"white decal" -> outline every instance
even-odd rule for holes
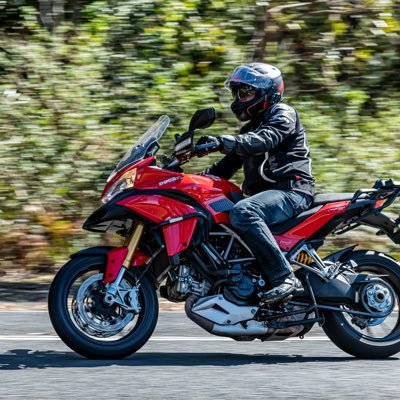
[[[159,186],[165,185],[166,184],[171,183],[175,181],[180,180],[183,178],[179,176],[177,177],[172,177],[160,182],[159,181]]]

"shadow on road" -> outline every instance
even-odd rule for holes
[[[150,352],[137,353],[129,358],[120,360],[91,360],[83,358],[72,352],[46,351],[34,351],[27,349],[14,349],[4,354],[0,355],[0,370],[14,370],[36,368],[36,369],[57,368],[69,368],[96,367],[116,365],[121,366],[198,366],[206,365],[213,366],[237,366],[249,364],[271,365],[276,364],[287,364],[298,363],[302,364],[311,363],[336,363],[365,361],[351,357],[341,356],[335,357],[331,356],[317,357],[304,356],[295,354],[289,355],[280,355],[258,354],[254,355],[242,354],[216,353],[204,353]],[[390,360],[398,360],[398,358],[391,358]]]

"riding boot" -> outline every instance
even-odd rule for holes
[[[295,276],[292,272],[291,274],[285,276],[277,279],[270,284],[272,288],[268,291],[263,293],[260,297],[261,303],[267,305],[282,301],[290,295],[297,294],[303,291],[304,289],[301,283]]]

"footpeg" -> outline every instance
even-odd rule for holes
[[[283,301],[288,302],[295,295],[304,292],[304,289],[301,283],[295,276],[290,276],[285,279],[285,281],[277,286],[266,292],[260,294],[259,296],[261,300],[260,304],[268,305],[270,304],[279,303]],[[289,297],[290,295],[290,299],[286,299]]]

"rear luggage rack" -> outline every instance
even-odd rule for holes
[[[394,243],[399,244],[400,242],[400,217],[395,220],[380,212],[385,208],[391,205],[400,194],[400,182],[397,182],[392,179],[387,180],[377,180],[372,188],[368,189],[358,189],[349,203],[354,204],[363,195],[363,200],[365,198],[375,202],[375,207],[364,210],[361,215],[353,217],[347,221],[342,223],[338,230],[333,231],[334,234],[342,234],[361,225],[371,226],[379,229],[377,235],[386,234]]]

